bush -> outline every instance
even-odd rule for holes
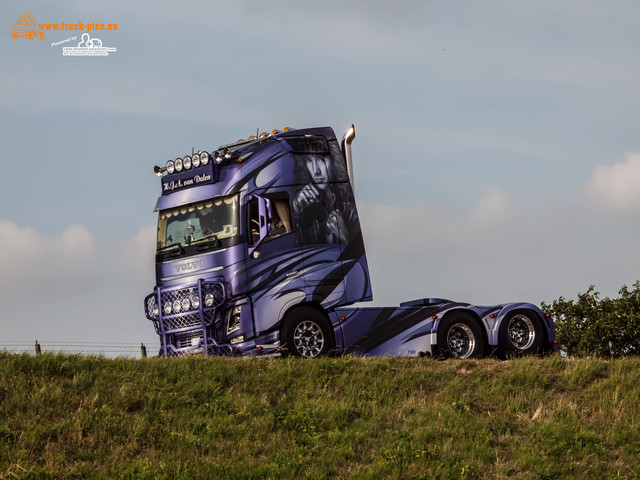
[[[561,297],[550,305],[542,304],[544,310],[552,314],[557,327],[556,336],[560,350],[571,356],[587,356],[620,357],[640,354],[640,281],[636,281],[631,291],[624,285],[619,292],[620,297],[611,299],[607,297],[602,300],[592,284],[585,294],[579,294],[577,302]]]

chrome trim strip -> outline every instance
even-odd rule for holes
[[[190,272],[178,275],[160,278],[159,281],[165,281],[177,279],[192,276],[197,274],[198,275],[218,271],[224,268],[221,266],[217,266],[215,267],[203,270],[191,271]]]
[[[187,257],[182,257],[184,258],[178,259],[170,260],[158,263],[156,264],[161,265],[182,261],[188,259],[196,258],[216,253],[220,253],[226,251],[227,249],[228,248],[223,248],[223,249],[211,251]]]

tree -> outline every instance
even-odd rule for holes
[[[600,299],[600,293],[595,290],[595,286],[591,285],[586,293],[579,294],[577,302],[561,297],[550,305],[542,304],[543,310],[553,315],[557,327],[556,336],[560,349],[569,356],[585,356],[620,357],[640,354],[640,280],[633,283],[633,289],[629,290],[625,284],[619,291],[620,297],[611,299],[607,297]]]

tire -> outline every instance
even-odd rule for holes
[[[287,314],[284,320],[281,332],[281,338],[283,341],[283,349],[286,354],[291,354],[295,356],[307,358],[315,358],[326,355],[335,349],[335,341],[333,329],[327,317],[317,310],[311,307],[299,307]]]
[[[544,341],[544,335],[541,321],[534,312],[527,310],[517,310],[507,314],[500,325],[499,334],[499,345],[502,352],[506,355],[526,355],[537,354],[541,352]]]
[[[458,359],[473,358],[478,358],[484,356],[485,345],[485,341],[481,325],[475,320],[469,316],[458,313],[453,313],[444,317],[439,326],[437,334],[438,350],[439,354],[446,358],[454,358]]]

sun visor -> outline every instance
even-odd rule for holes
[[[191,188],[166,195],[161,196],[157,202],[154,211],[164,210],[170,208],[204,200],[217,196],[227,195],[223,190],[225,184],[219,183],[221,184],[206,185]]]

